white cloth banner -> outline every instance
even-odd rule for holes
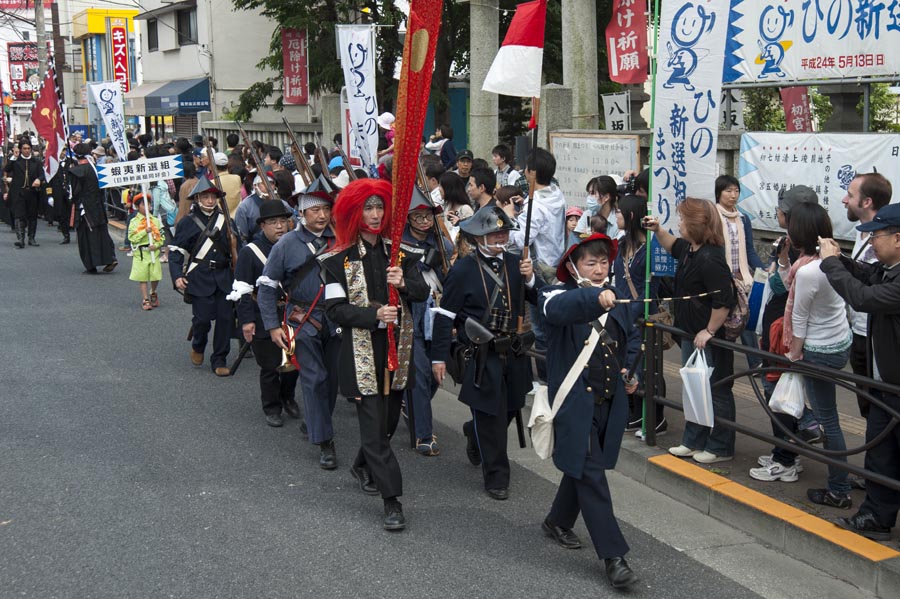
[[[816,191],[820,203],[831,216],[835,238],[854,239],[856,223],[850,222],[842,202],[850,183],[857,173],[878,172],[890,180],[894,189],[900,189],[900,134],[784,133],[755,132],[742,134],[739,173],[741,192],[738,202],[738,209],[749,216],[753,229],[783,232],[777,222],[776,212],[778,192],[800,184],[808,186]]]
[[[670,2],[663,3],[659,32],[657,78],[654,92],[655,116],[653,141],[651,149],[652,209],[666,230],[677,233],[679,224],[675,207],[688,196],[713,200],[716,174],[716,155],[722,76],[730,0],[708,0],[702,4]],[[651,252],[654,273],[674,275],[675,262],[654,240]]]
[[[138,184],[146,184],[157,181],[184,177],[182,154],[175,155],[149,159],[143,158],[135,161],[123,162],[112,162],[101,164],[96,166],[100,188],[115,187],[121,187]]]
[[[849,78],[891,75],[900,72],[900,5],[897,0],[781,0],[777,2],[734,2],[729,20],[729,37],[724,75],[725,82],[768,81],[772,82],[835,78]]]
[[[631,129],[630,93],[629,91],[611,94],[605,94],[601,96],[603,101],[604,111],[605,130],[610,131],[627,131]]]
[[[125,131],[125,122],[123,106],[123,95],[119,81],[108,81],[107,82],[93,83],[88,84],[92,93],[107,130],[107,134],[120,160],[124,160],[129,151]]]
[[[364,168],[370,170],[377,165],[378,127],[377,121],[378,109],[376,96],[374,27],[370,25],[337,25],[338,42],[349,106],[351,139],[351,155],[357,154]]]

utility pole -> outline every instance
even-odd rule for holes
[[[35,14],[35,22],[37,49],[39,68],[39,75],[42,81],[48,68],[47,44],[44,8],[44,4],[43,0],[34,0]]]
[[[64,80],[65,78],[63,74],[67,69],[65,48],[65,44],[60,31],[60,23],[58,3],[54,2],[51,6],[51,25],[53,37],[54,59],[54,63],[57,71],[60,94],[64,97]]]

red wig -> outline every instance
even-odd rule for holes
[[[392,186],[387,180],[366,178],[353,181],[340,191],[332,211],[337,245],[338,249],[343,249],[355,243],[360,233],[363,210],[366,200],[373,196],[378,196],[384,202],[384,218],[381,231],[390,233]]]

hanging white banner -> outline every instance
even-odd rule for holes
[[[604,111],[605,130],[610,131],[630,131],[631,126],[630,93],[629,91],[611,94],[605,94],[601,96],[603,101]]]
[[[900,2],[892,0],[781,0],[777,2],[734,2],[729,21],[729,37],[724,75],[725,82],[784,82],[834,78],[849,78],[894,75],[900,71]]]
[[[376,120],[378,112],[375,83],[375,56],[374,27],[370,25],[336,25],[341,64],[343,69],[350,115],[351,149],[351,158],[358,157],[365,169],[370,170],[375,167],[377,160],[378,136],[378,125]]]
[[[143,158],[135,161],[123,162],[114,162],[102,164],[96,166],[100,188],[115,187],[123,187],[138,184],[147,184],[157,181],[184,177],[182,154],[149,159]]]
[[[830,214],[836,239],[854,239],[856,223],[847,220],[847,212],[842,202],[850,183],[857,173],[868,173],[876,171],[890,180],[894,189],[900,189],[900,134],[784,133],[755,132],[742,134],[739,167],[741,187],[737,208],[749,216],[753,229],[784,232],[777,224],[776,209],[779,190],[802,184],[815,189],[820,203]]]
[[[124,160],[129,152],[125,131],[125,122],[123,106],[123,96],[120,83],[116,81],[93,83],[88,84],[97,106],[105,124],[108,136],[120,160]]]
[[[707,0],[703,2],[665,2],[662,7],[658,43],[657,74],[654,92],[655,118],[652,148],[652,210],[666,230],[678,234],[678,220],[675,208],[688,196],[713,200],[716,174],[716,155],[722,75],[730,0]],[[651,251],[654,273],[674,275],[675,262],[654,240]]]

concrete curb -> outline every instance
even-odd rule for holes
[[[779,551],[880,597],[900,598],[900,551],[844,530],[830,522],[793,507],[636,440],[625,437],[623,442],[616,470],[701,512],[755,537]]]

